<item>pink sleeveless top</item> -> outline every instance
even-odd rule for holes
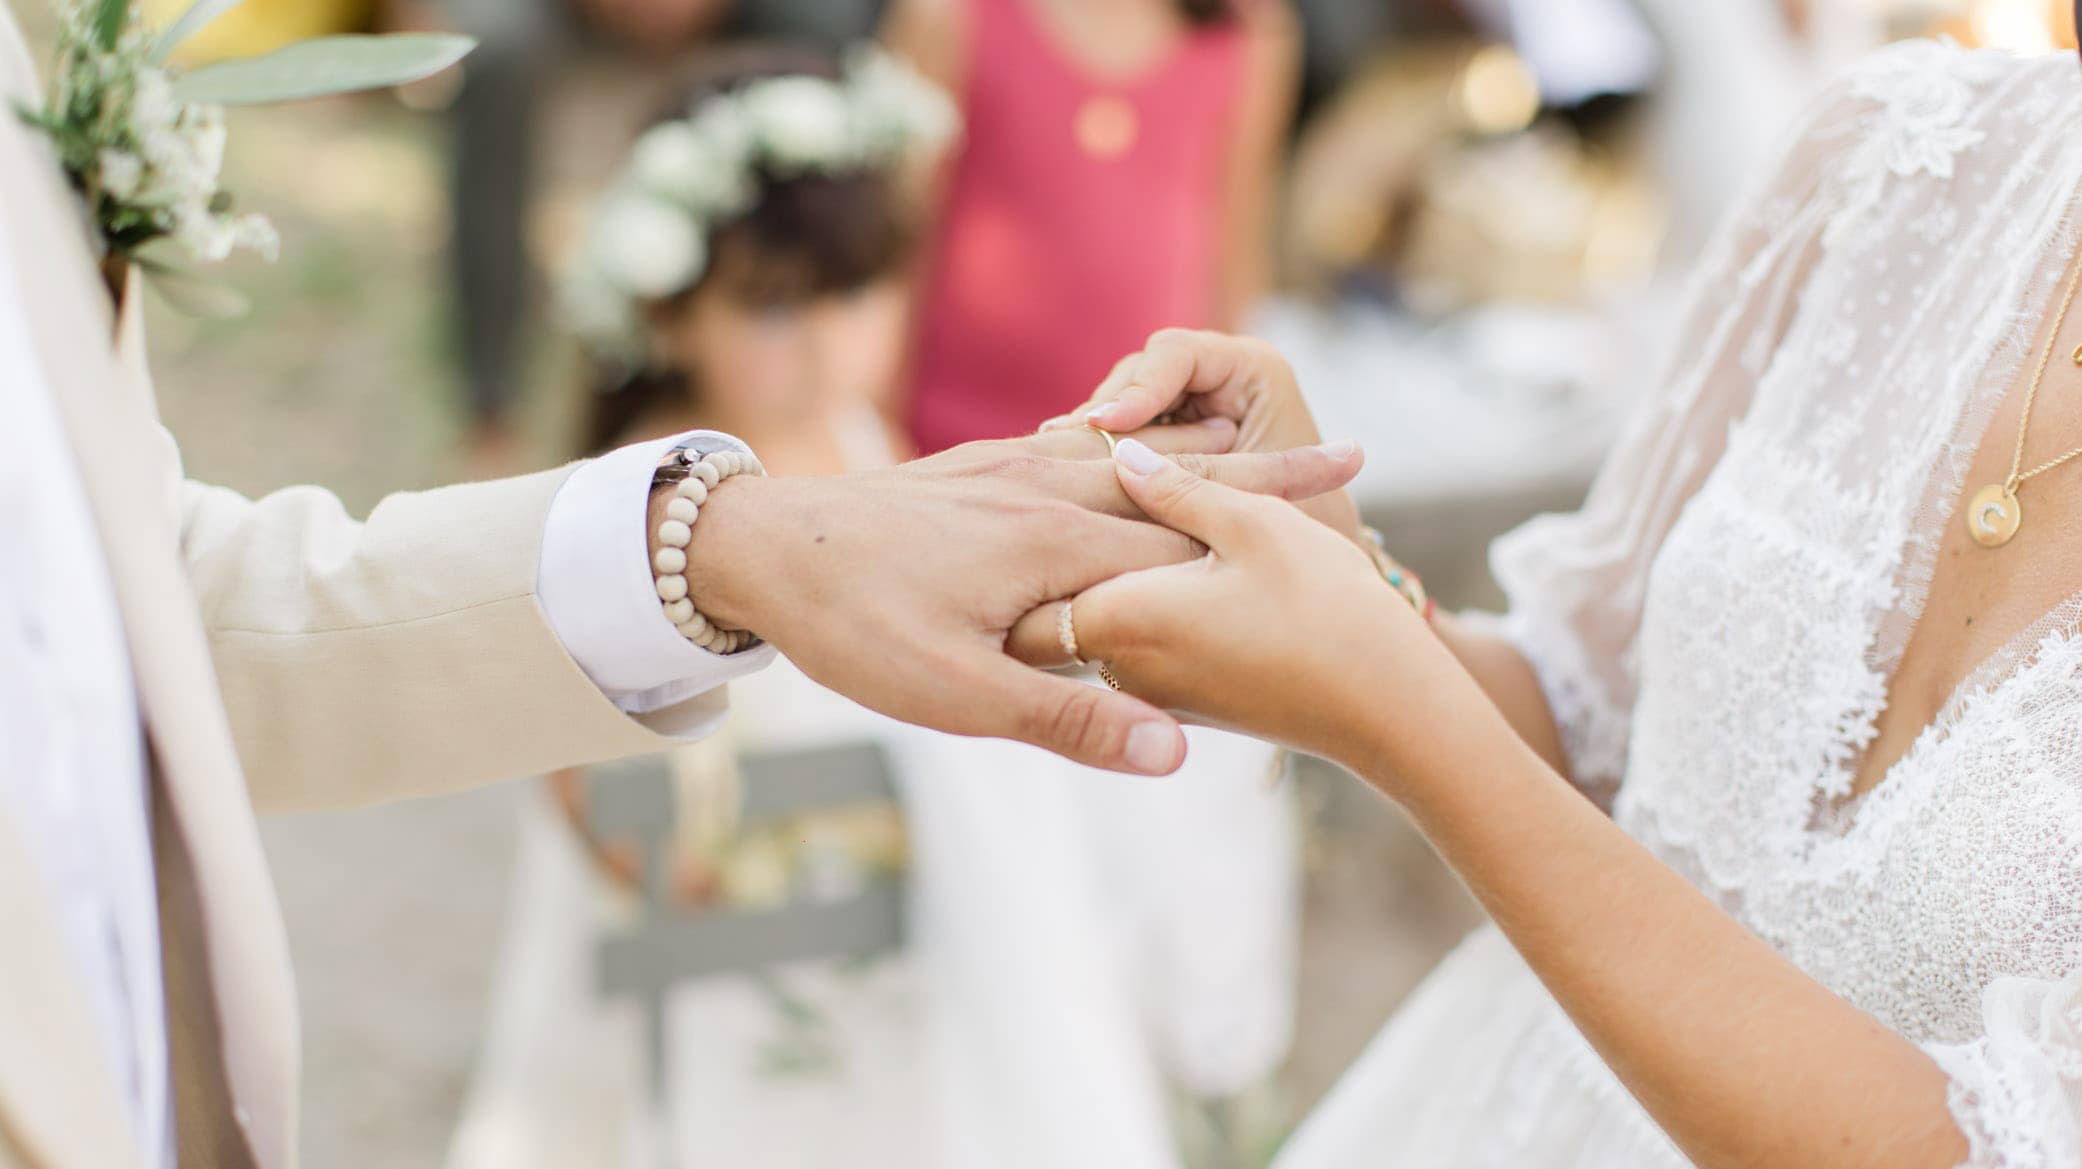
[[[964,106],[966,137],[953,170],[931,261],[915,360],[908,429],[922,454],[976,439],[1016,436],[1082,403],[1117,360],[1141,347],[1151,332],[1166,326],[1206,327],[1213,319],[1227,158],[1242,84],[1243,40],[1234,26],[1192,32],[1169,57],[1139,76],[1113,81],[1090,77],[1056,42],[1023,0],[970,0],[972,55]]]

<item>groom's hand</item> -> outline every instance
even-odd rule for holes
[[[893,470],[828,477],[730,479],[704,506],[689,549],[688,581],[703,612],[728,627],[753,629],[817,681],[897,719],[956,734],[1024,740],[1093,766],[1141,774],[1169,774],[1184,760],[1185,740],[1171,716],[1137,699],[1032,670],[1004,655],[1007,632],[1026,612],[1124,573],[1193,559],[1203,551],[1188,538],[1144,519],[1121,488],[1101,439],[1087,432],[1065,432],[1006,442],[973,444]],[[1210,455],[1234,442],[1233,426],[1219,424],[1155,429],[1143,437],[1213,478],[1246,490],[1300,500],[1341,488],[1357,470],[1357,455],[1314,448],[1271,454]]]

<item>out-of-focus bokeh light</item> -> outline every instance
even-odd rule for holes
[[[1986,45],[2023,51],[2046,51],[2054,48],[2053,31],[2048,20],[2047,6],[2035,0],[1990,0],[1979,5],[1971,17],[1975,39]]]
[[[1517,52],[1505,45],[1491,45],[1480,50],[1469,61],[1461,78],[1460,99],[1470,127],[1479,133],[1500,134],[1517,132],[1530,126],[1540,111],[1541,97],[1537,78]]]
[[[1952,37],[1964,44],[2028,53],[2075,47],[2076,39],[2072,6],[2064,0],[1972,0],[1968,3],[1944,4],[1931,32]]]

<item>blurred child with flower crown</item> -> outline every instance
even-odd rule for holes
[[[678,1165],[1051,1169],[1069,1165],[1176,1169],[1158,1000],[1177,991],[1182,953],[1151,963],[1151,943],[1181,932],[1168,907],[1215,905],[1245,921],[1284,909],[1222,894],[1223,873],[1135,866],[1139,843],[1096,822],[1087,798],[1124,785],[1014,744],[944,740],[890,722],[822,689],[783,662],[734,686],[729,733],[673,760],[689,807],[729,802],[730,749],[780,751],[843,743],[877,742],[897,772],[902,820],[857,812],[795,818],[783,831],[729,830],[690,815],[674,882],[688,910],[771,906],[812,870],[909,868],[909,949],[865,968],[795,968],[683,985],[669,1005],[672,1114],[664,1131]],[[908,279],[926,164],[958,127],[945,97],[887,56],[765,49],[717,54],[634,147],[626,168],[601,198],[565,296],[567,318],[595,356],[597,379],[587,396],[587,451],[702,427],[741,438],[776,476],[820,474],[897,462],[904,444],[886,421],[909,330]],[[631,889],[629,868],[611,843],[587,837],[578,778],[565,775],[527,814],[514,908],[477,1080],[449,1161],[453,1169],[639,1164],[654,1131],[634,1013],[600,1002],[594,989],[595,942]],[[1233,788],[1263,807],[1251,856],[1276,855],[1290,872],[1292,840],[1258,752],[1166,781],[1188,790]],[[1285,1047],[1286,974],[1268,1035],[1252,1035],[1214,992],[1207,1036],[1244,1047],[1250,1066],[1269,1066]]]

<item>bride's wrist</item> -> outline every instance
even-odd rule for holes
[[[1342,731],[1334,760],[1399,802],[1422,796],[1424,785],[1440,782],[1461,770],[1469,753],[1482,745],[1495,709],[1418,614],[1401,607],[1383,612],[1378,633],[1356,635],[1348,641],[1350,657],[1341,675],[1337,692],[1348,699],[1338,707],[1337,722]]]

